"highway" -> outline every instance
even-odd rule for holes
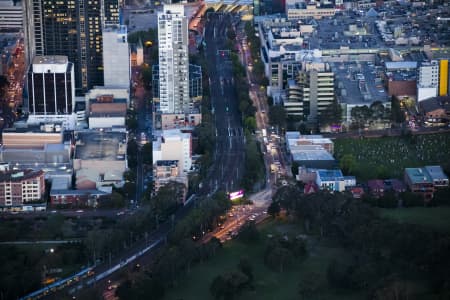
[[[232,64],[228,51],[221,51],[226,49],[226,28],[231,22],[231,15],[209,14],[205,29],[206,57],[208,64],[209,80],[211,96],[212,109],[216,132],[216,147],[214,155],[214,162],[209,172],[208,180],[203,184],[202,192],[212,193],[218,190],[223,190],[227,192],[231,192],[239,189],[239,183],[244,171],[243,167],[245,148],[245,139],[242,125],[241,114],[238,107],[239,103],[236,93],[232,71]]]

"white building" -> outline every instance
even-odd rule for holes
[[[153,141],[153,164],[156,164],[157,161],[166,160],[179,160],[179,165],[180,171],[188,172],[191,168],[192,164],[192,148],[191,133],[185,133],[178,129],[171,129],[169,130],[163,130],[161,136],[158,137],[156,141]]]
[[[181,113],[190,111],[189,82],[189,67],[188,44],[188,19],[184,15],[184,5],[164,5],[163,12],[158,13],[158,30],[159,52],[159,81],[160,111],[163,113]]]
[[[130,83],[130,53],[127,38],[127,28],[124,24],[119,26],[108,26],[103,29],[103,50],[104,72],[104,87],[114,87],[118,88],[129,89]]]
[[[439,65],[438,61],[434,60],[430,62],[422,62],[418,69],[417,92],[417,100],[418,102],[429,98],[436,97],[438,92],[439,82]]]

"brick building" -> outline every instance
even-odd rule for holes
[[[45,192],[45,177],[43,171],[35,171],[29,169],[25,170],[16,170],[0,172],[0,206],[4,209],[22,208],[23,205],[41,202],[45,202],[44,196]]]

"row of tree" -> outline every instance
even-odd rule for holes
[[[321,192],[308,195],[302,194],[297,186],[288,186],[279,188],[273,200],[286,210],[287,214],[302,222],[307,233],[317,233],[320,237],[334,240],[341,244],[350,255],[344,259],[332,262],[328,269],[328,280],[331,285],[341,289],[369,290],[374,299],[406,299],[412,296],[413,291],[406,289],[396,289],[409,280],[418,281],[427,286],[428,294],[440,295],[444,299],[449,296],[448,289],[450,282],[450,259],[447,252],[450,247],[450,232],[439,232],[416,225],[398,223],[385,219],[380,218],[375,210],[363,202],[354,199],[348,194]],[[388,295],[392,292],[400,292],[397,298]]]
[[[226,194],[222,192],[218,192],[209,198],[207,197],[197,200],[197,206],[190,211],[185,217],[178,222],[170,233],[167,239],[167,243],[161,250],[157,252],[156,256],[148,271],[144,271],[132,281],[128,280],[118,288],[117,295],[122,299],[142,299],[152,295],[152,299],[161,299],[164,295],[167,288],[177,286],[182,278],[187,275],[190,271],[192,264],[206,260],[214,256],[221,245],[220,241],[213,237],[208,243],[196,243],[195,241],[202,237],[217,225],[220,217],[225,211],[229,209],[231,204]]]

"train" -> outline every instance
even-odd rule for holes
[[[82,279],[87,278],[94,275],[93,267],[88,267],[83,269],[77,273],[68,277],[54,282],[42,288],[27,295],[23,297],[19,298],[19,300],[31,300],[40,299],[46,296],[51,293],[61,289],[65,287],[81,280]]]

